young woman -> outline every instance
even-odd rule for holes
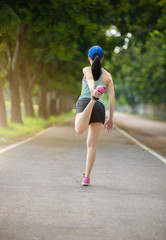
[[[101,67],[101,64],[104,58],[104,54],[102,48],[98,46],[94,46],[89,49],[88,54],[88,58],[91,66],[83,68],[82,90],[81,94],[76,104],[76,108],[75,127],[76,132],[80,134],[84,133],[89,127],[86,145],[87,145],[87,149],[86,170],[84,178],[83,176],[82,185],[85,186],[90,185],[90,174],[95,160],[97,143],[98,143],[99,136],[104,125],[108,133],[112,131],[113,125],[113,118],[115,97],[114,96],[114,88],[112,79],[110,73]],[[103,94],[106,89],[109,97],[109,110],[108,119],[105,124],[105,107],[103,103]]]

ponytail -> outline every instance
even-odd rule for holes
[[[98,54],[95,54],[94,57],[95,57],[93,61],[92,66],[91,65],[93,77],[95,81],[99,79],[102,73],[101,66],[100,58]]]

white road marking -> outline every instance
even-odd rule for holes
[[[135,143],[143,149],[147,151],[156,157],[164,163],[166,164],[166,158],[157,153],[143,144],[130,135],[125,131],[121,129],[115,125],[115,128],[124,135]]]
[[[52,127],[50,127],[40,132],[35,135],[24,140],[11,145],[3,148],[1,149],[0,150],[0,154],[8,151],[12,149],[28,142],[45,133],[51,130]]]

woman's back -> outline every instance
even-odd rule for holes
[[[82,83],[82,89],[81,94],[79,98],[79,99],[84,98],[91,98],[91,93],[85,76],[83,76]],[[94,87],[96,90],[97,86],[102,85],[100,86],[106,87],[106,86],[103,81],[103,72],[105,71],[103,67],[102,69],[102,73],[99,79],[95,81],[94,82]],[[102,102],[103,104],[103,98],[104,94],[103,94],[98,101]],[[91,72],[91,67],[90,69],[86,69],[89,71],[90,70]]]

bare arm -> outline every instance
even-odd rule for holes
[[[107,87],[107,91],[109,98],[109,112],[108,119],[114,120],[113,119],[114,110],[115,102],[115,95],[113,83],[112,78],[111,78]]]
[[[83,73],[85,77],[88,84],[90,90],[93,89],[94,89],[94,81],[91,69],[89,68],[91,67],[87,67],[83,68]]]
[[[113,125],[113,116],[114,112],[115,100],[115,95],[113,81],[111,75],[110,76],[109,82],[107,86],[107,91],[109,98],[109,110],[108,119],[105,124],[106,130],[108,133],[112,131]]]
[[[83,68],[83,73],[85,77],[91,93],[91,95],[97,98],[99,98],[101,95],[98,91],[94,89],[94,80],[92,72],[90,67],[87,67]]]

